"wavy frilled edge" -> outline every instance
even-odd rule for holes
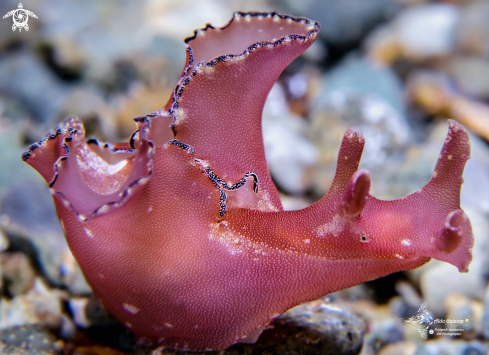
[[[305,18],[300,18],[279,14],[275,12],[267,13],[252,12],[248,13],[240,12],[235,12],[232,19],[219,29],[226,29],[238,18],[254,17],[259,18],[274,18],[292,21],[313,27],[305,35],[291,34],[281,37],[274,41],[258,41],[251,44],[241,54],[227,54],[216,57],[207,62],[203,61],[194,66],[194,57],[192,48],[189,44],[198,37],[199,33],[217,28],[207,23],[206,27],[194,31],[194,35],[183,39],[187,46],[188,62],[172,93],[171,99],[165,108],[149,113],[144,116],[133,118],[139,127],[131,136],[126,147],[119,147],[117,143],[100,142],[94,138],[84,138],[87,145],[98,147],[102,151],[106,151],[110,153],[123,153],[136,154],[138,150],[137,143],[144,139],[150,146],[149,155],[151,166],[145,176],[137,179],[129,184],[125,190],[119,193],[121,197],[103,204],[88,214],[79,213],[63,193],[53,190],[58,177],[61,163],[69,157],[70,151],[67,143],[84,131],[82,123],[75,117],[70,118],[60,124],[61,125],[40,141],[29,146],[28,150],[22,154],[22,159],[30,164],[30,159],[35,150],[46,146],[48,142],[56,139],[64,133],[68,132],[70,136],[63,138],[64,153],[58,157],[52,168],[54,174],[50,180],[45,178],[51,188],[52,194],[60,197],[64,205],[74,212],[81,221],[87,221],[100,214],[105,213],[124,204],[132,194],[135,187],[145,184],[153,174],[153,158],[155,147],[166,143],[160,142],[155,144],[154,139],[150,139],[151,127],[158,121],[153,118],[173,116],[170,127],[174,138],[176,137],[176,128],[178,115],[175,114],[179,107],[179,101],[182,97],[186,87],[194,76],[199,75],[202,67],[212,67],[236,59],[244,58],[258,48],[267,47],[271,48],[282,45],[289,41],[307,41],[319,34],[320,24]],[[229,186],[217,176],[213,174],[212,169],[201,160],[196,157],[194,159],[220,191],[221,198],[220,207],[220,219],[226,211],[226,195],[224,190],[233,190],[242,186],[246,182],[248,177],[252,177],[254,181],[253,191],[258,192],[258,177],[253,172],[249,172],[237,183]],[[75,119],[80,128],[64,127]]]
[[[130,153],[134,153],[135,151],[134,143],[136,139],[135,137],[135,133],[133,133],[130,138],[129,143],[130,147],[126,148],[118,147],[116,144],[112,143],[98,141],[96,138],[90,137],[86,139],[86,143],[89,145],[95,145],[101,149],[106,149],[112,153],[118,153],[123,152]]]
[[[169,110],[160,110],[150,114],[147,116],[154,117],[159,115],[164,116],[169,116],[174,115],[171,128],[175,138],[177,134],[176,130],[177,120],[176,110],[178,110],[180,98],[183,96],[185,88],[189,83],[191,79],[200,73],[203,67],[211,68],[221,63],[225,63],[235,59],[239,59],[245,57],[258,48],[267,47],[272,48],[283,44],[289,41],[306,41],[314,37],[319,33],[320,27],[319,23],[310,20],[306,18],[299,18],[286,15],[282,15],[275,12],[267,13],[251,12],[247,13],[241,12],[234,12],[233,17],[226,25],[217,28],[208,23],[204,28],[194,30],[194,35],[190,37],[185,38],[184,41],[187,45],[188,63],[184,70],[173,91],[171,104]],[[198,37],[201,32],[206,32],[210,29],[214,30],[219,29],[223,30],[227,28],[239,17],[247,18],[247,16],[261,18],[271,18],[275,17],[282,20],[289,20],[306,25],[312,25],[313,29],[308,31],[306,35],[291,34],[280,38],[275,41],[261,41],[255,42],[248,46],[241,54],[227,54],[219,56],[207,62],[199,62],[194,66],[194,59],[193,50],[189,44]],[[194,67],[190,74],[189,70]]]
[[[174,139],[167,142],[167,144],[176,146],[188,152],[193,160],[201,169],[219,191],[220,199],[220,209],[219,218],[223,217],[227,210],[227,203],[226,205],[227,195],[225,191],[233,191],[238,189],[245,185],[249,177],[253,178],[253,191],[258,194],[259,188],[259,183],[258,176],[252,172],[247,172],[240,180],[235,183],[228,183],[215,174],[208,164],[208,163],[195,157],[195,151],[193,147]]]
[[[52,194],[60,198],[64,206],[70,209],[77,216],[80,221],[87,221],[100,214],[106,213],[123,205],[136,190],[136,188],[145,184],[153,174],[153,164],[154,146],[152,142],[145,139],[146,143],[149,145],[148,154],[149,163],[147,169],[146,174],[128,183],[124,189],[118,193],[119,198],[102,204],[92,212],[88,214],[79,213],[78,211],[65,195],[65,194],[59,191],[55,191],[54,187],[58,179],[60,170],[60,164],[70,156],[70,149],[68,144],[77,138],[77,134],[84,134],[83,124],[75,117],[71,117],[63,122],[52,132],[38,142],[30,145],[27,151],[22,154],[22,159],[27,163],[36,150],[46,146],[49,142],[54,141],[65,134],[68,134],[62,140],[63,153],[57,158],[52,168],[52,178],[48,179],[45,175],[41,173],[49,185]],[[135,154],[139,151],[134,146],[134,133],[128,144],[132,147],[118,147],[118,144],[106,143],[102,143],[93,138],[86,139],[82,137],[78,139],[84,139],[87,145],[95,145],[100,148],[105,149],[111,153],[128,153]],[[137,122],[142,124],[143,133],[150,124],[150,120],[140,120]],[[78,126],[78,128],[70,127],[70,125]]]
[[[52,131],[48,133],[44,138],[37,142],[32,144],[28,147],[27,151],[23,153],[21,157],[23,161],[27,161],[35,150],[44,146],[45,146],[48,141],[53,140],[64,133],[69,133],[68,142],[73,138],[73,136],[76,132],[76,130],[72,128],[68,128],[65,130],[59,127]],[[67,151],[66,154],[68,154],[69,150],[68,146],[66,144],[66,137],[63,146]]]
[[[194,30],[194,35],[183,39],[187,46],[186,49],[188,57],[188,63],[183,70],[182,74],[175,85],[170,102],[162,109],[150,113],[141,117],[153,118],[159,116],[168,117],[174,115],[171,127],[174,137],[178,134],[176,132],[177,118],[176,111],[179,107],[179,103],[180,99],[183,95],[185,88],[189,83],[191,79],[200,73],[202,67],[212,68],[218,64],[229,62],[230,60],[243,58],[258,48],[267,47],[272,48],[292,40],[299,41],[307,41],[314,37],[319,33],[320,27],[319,23],[306,18],[296,17],[279,14],[275,12],[266,13],[254,12],[247,13],[238,11],[233,13],[233,16],[228,23],[221,27],[215,27],[208,23],[205,27]],[[308,31],[307,35],[301,35],[291,34],[280,38],[275,41],[261,41],[255,42],[248,46],[241,54],[227,54],[219,56],[207,62],[201,62],[194,67],[194,60],[193,50],[189,43],[198,38],[200,32],[206,32],[210,29],[214,30],[218,29],[223,30],[227,28],[239,17],[245,18],[248,16],[261,18],[271,18],[275,17],[282,20],[289,20],[306,25],[312,25],[313,29]],[[188,73],[193,66],[194,68],[189,74]]]

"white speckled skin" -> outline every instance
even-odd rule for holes
[[[106,308],[142,339],[180,349],[200,350],[225,348],[245,337],[256,338],[257,330],[291,307],[341,289],[397,271],[418,267],[432,257],[452,263],[462,271],[466,271],[471,258],[473,240],[469,221],[458,204],[463,168],[469,156],[468,136],[463,127],[453,121],[432,180],[420,191],[397,201],[379,201],[369,194],[370,179],[367,171],[357,170],[364,144],[363,133],[354,128],[347,131],[340,149],[336,176],[328,195],[313,205],[301,211],[284,212],[266,165],[261,132],[261,113],[266,96],[281,71],[316,39],[319,26],[311,21],[270,14],[237,14],[224,29],[208,28],[186,43],[190,44],[187,65],[172,97],[165,108],[138,121],[139,131],[133,138],[132,145],[118,145],[123,152],[114,153],[85,144],[82,124],[75,119],[68,120],[49,138],[32,147],[23,156],[51,185],[58,214],[71,249],[91,286]],[[253,176],[248,174],[243,186],[232,188],[249,172],[256,175],[258,191],[253,190]],[[105,165],[93,152],[112,162]]]

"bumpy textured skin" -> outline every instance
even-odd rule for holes
[[[468,133],[455,121],[449,121],[449,131],[431,182],[416,193],[395,201],[381,201],[369,195],[370,179],[367,171],[357,169],[365,141],[360,130],[353,128],[346,132],[340,149],[336,175],[329,193],[314,205],[299,211],[283,211],[276,189],[269,175],[264,154],[261,127],[261,111],[268,92],[282,70],[315,40],[320,26],[312,21],[273,14],[237,14],[222,30],[208,26],[187,40],[187,64],[171,98],[164,109],[137,119],[138,128],[128,144],[110,145],[84,139],[84,128],[76,118],[69,119],[45,139],[31,146],[22,157],[50,183],[59,218],[71,248],[93,290],[110,312],[142,339],[180,349],[222,349],[238,341],[252,341],[272,319],[293,306],[341,289],[397,271],[415,268],[428,261],[431,257],[451,263],[464,273],[470,262],[473,239],[469,220],[458,204],[464,166],[469,157]]]

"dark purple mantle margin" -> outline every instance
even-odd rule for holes
[[[132,182],[124,191],[118,200],[105,203],[86,216],[80,215],[62,192],[51,190],[54,195],[58,195],[62,200],[64,205],[76,214],[79,220],[83,221],[87,221],[91,219],[102,211],[106,209],[105,207],[111,208],[120,206],[125,203],[130,196],[130,189],[139,184],[147,181],[146,178],[150,177],[153,173],[152,155],[154,154],[154,144],[143,136],[150,146],[149,151],[151,164],[146,175]],[[59,169],[59,163],[67,159],[70,153],[70,150],[66,142],[70,142],[73,138],[76,140],[77,129],[70,127],[57,127],[54,131],[38,142],[31,145],[26,152],[22,154],[22,160],[27,161],[34,150],[41,147],[49,140],[55,139],[60,135],[65,132],[69,133],[69,136],[63,139],[63,146],[64,154],[58,158],[54,165],[54,176],[48,184],[51,189],[55,184],[58,177]],[[102,147],[117,152],[124,151],[131,152],[135,152],[135,149],[115,149],[107,143]],[[150,121],[145,116],[140,120],[144,123],[143,132],[150,125]],[[87,144],[100,144],[94,139],[91,138],[86,141]],[[132,140],[134,134],[131,137]]]
[[[173,114],[175,110],[179,108],[179,101],[183,94],[186,86],[194,76],[198,75],[198,70],[197,66],[213,67],[219,63],[223,63],[234,58],[244,57],[256,49],[267,46],[274,47],[282,44],[288,40],[293,40],[306,41],[319,32],[320,27],[319,23],[310,20],[305,18],[297,18],[286,15],[281,15],[275,12],[267,13],[249,12],[251,13],[235,12],[229,22],[219,29],[225,29],[230,26],[237,16],[243,17],[248,16],[257,17],[262,16],[267,18],[277,16],[283,20],[291,19],[293,21],[302,23],[306,25],[314,24],[314,29],[309,31],[306,36],[302,35],[290,34],[272,42],[256,42],[252,44],[241,54],[228,54],[217,57],[207,63],[203,62],[197,63],[192,72],[188,74],[189,69],[194,65],[193,52],[189,43],[196,38],[201,31],[206,31],[209,29],[216,29],[212,25],[208,24],[204,28],[195,30],[193,36],[185,38],[184,41],[187,45],[187,52],[189,56],[189,64],[185,67],[182,75],[175,87],[173,94],[173,101],[170,110],[167,112],[158,111],[149,115],[157,116],[155,115],[169,116]],[[176,137],[176,123],[174,118],[171,126],[175,139]]]
[[[298,18],[286,15],[282,15],[275,12],[267,13],[251,12],[247,13],[241,12],[235,12],[229,22],[219,29],[227,29],[238,15],[242,17],[248,16],[257,17],[262,16],[268,18],[276,16],[283,20],[289,19],[293,21],[308,25],[314,24],[314,28],[305,35],[290,34],[272,42],[263,41],[252,43],[242,54],[228,54],[217,57],[207,63],[203,62],[198,63],[189,75],[188,73],[190,68],[194,65],[193,52],[189,44],[192,40],[196,39],[200,31],[205,31],[216,28],[209,24],[204,28],[194,30],[194,35],[183,39],[187,46],[187,50],[189,61],[176,85],[172,95],[173,100],[169,111],[159,110],[140,117],[132,118],[138,123],[143,123],[143,133],[138,129],[130,137],[129,144],[131,148],[127,149],[118,149],[114,147],[109,143],[103,143],[94,138],[87,138],[86,144],[95,144],[104,149],[108,149],[114,153],[121,152],[135,152],[134,141],[141,138],[147,141],[151,145],[150,154],[154,154],[154,144],[148,138],[146,132],[150,129],[152,117],[163,116],[167,117],[173,115],[175,110],[179,108],[179,100],[183,96],[184,90],[192,78],[198,74],[197,67],[203,66],[212,67],[220,63],[223,63],[233,58],[244,57],[256,49],[267,46],[272,47],[280,45],[289,40],[293,40],[306,41],[319,32],[320,24],[305,18]],[[83,216],[78,213],[61,192],[53,192],[61,197],[63,201],[78,217],[81,221],[87,221],[93,217],[106,206],[111,207],[122,205],[128,199],[129,195],[128,190],[143,179],[152,175],[153,169],[152,164],[147,175],[131,183],[118,201],[109,202],[101,206],[87,216]],[[22,160],[27,161],[33,151],[46,143],[46,141],[54,139],[64,131],[59,126],[53,133],[49,133],[46,137],[38,142],[31,145],[26,152],[22,154]],[[55,164],[54,175],[49,184],[51,189],[55,183],[58,175],[58,162],[66,159],[69,153],[66,143],[62,143],[65,149],[65,153]],[[248,176],[254,176],[255,182],[255,190],[258,178],[252,171],[238,183],[242,184]],[[64,140],[70,141],[76,133],[75,129],[69,128],[71,135]],[[174,137],[176,138],[176,125],[174,117],[171,126]],[[222,196],[221,199],[221,217],[226,208],[222,206]],[[193,155],[193,147],[191,147]],[[216,175],[216,179],[220,179]]]
[[[256,42],[249,46],[243,53],[235,55],[231,54],[220,56],[206,63],[202,62],[202,65],[213,67],[219,63],[228,61],[230,59],[244,56],[258,48],[266,46],[276,46],[281,44],[287,40],[307,40],[314,34],[318,33],[320,28],[319,23],[310,20],[306,18],[298,18],[287,15],[282,15],[275,12],[268,13],[252,12],[247,13],[243,12],[234,12],[233,16],[228,23],[219,29],[225,29],[231,25],[237,15],[244,17],[246,16],[259,17],[257,16],[270,17],[277,16],[283,20],[291,19],[291,20],[305,24],[310,24],[314,23],[314,29],[309,31],[306,36],[295,35],[293,34],[283,37],[273,42]],[[189,64],[184,68],[183,73],[176,85],[172,95],[173,99],[171,107],[169,111],[165,111],[159,110],[140,117],[132,118],[137,122],[143,121],[147,118],[159,116],[171,116],[179,106],[179,100],[182,96],[186,85],[190,82],[191,78],[198,74],[196,68],[187,76],[189,70],[194,64],[192,47],[188,44],[193,40],[196,39],[200,31],[205,31],[216,28],[210,24],[206,24],[206,27],[194,30],[194,35],[183,39],[187,46],[186,50],[189,56]],[[134,145],[139,129],[131,135],[129,142],[131,149],[116,149],[109,143],[100,142],[94,138],[87,138],[87,144],[95,144],[102,148],[108,149],[114,152],[134,152]],[[59,133],[48,134],[48,137],[30,146],[27,152],[22,155],[22,159],[26,161],[34,149],[43,144],[47,138],[54,139]],[[175,125],[173,121],[171,127],[176,139]]]

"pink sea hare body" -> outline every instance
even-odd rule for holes
[[[85,139],[83,125],[75,118],[69,119],[45,139],[31,146],[22,158],[41,174],[50,185],[59,218],[72,251],[94,291],[106,308],[141,339],[180,349],[222,349],[236,342],[253,340],[272,319],[293,306],[341,289],[397,271],[415,268],[434,258],[449,262],[465,273],[470,262],[473,239],[469,220],[458,204],[464,166],[469,157],[469,138],[464,128],[454,121],[449,121],[449,131],[431,181],[419,191],[395,201],[380,201],[369,194],[370,180],[367,170],[357,170],[365,139],[358,128],[346,131],[339,153],[336,175],[330,191],[320,201],[300,211],[284,211],[267,168],[262,140],[261,113],[267,95],[282,70],[314,41],[320,26],[310,20],[272,14],[237,13],[224,28],[216,29],[209,25],[187,40],[187,63],[171,98],[163,109],[136,119],[138,128],[128,144],[104,144]]]

